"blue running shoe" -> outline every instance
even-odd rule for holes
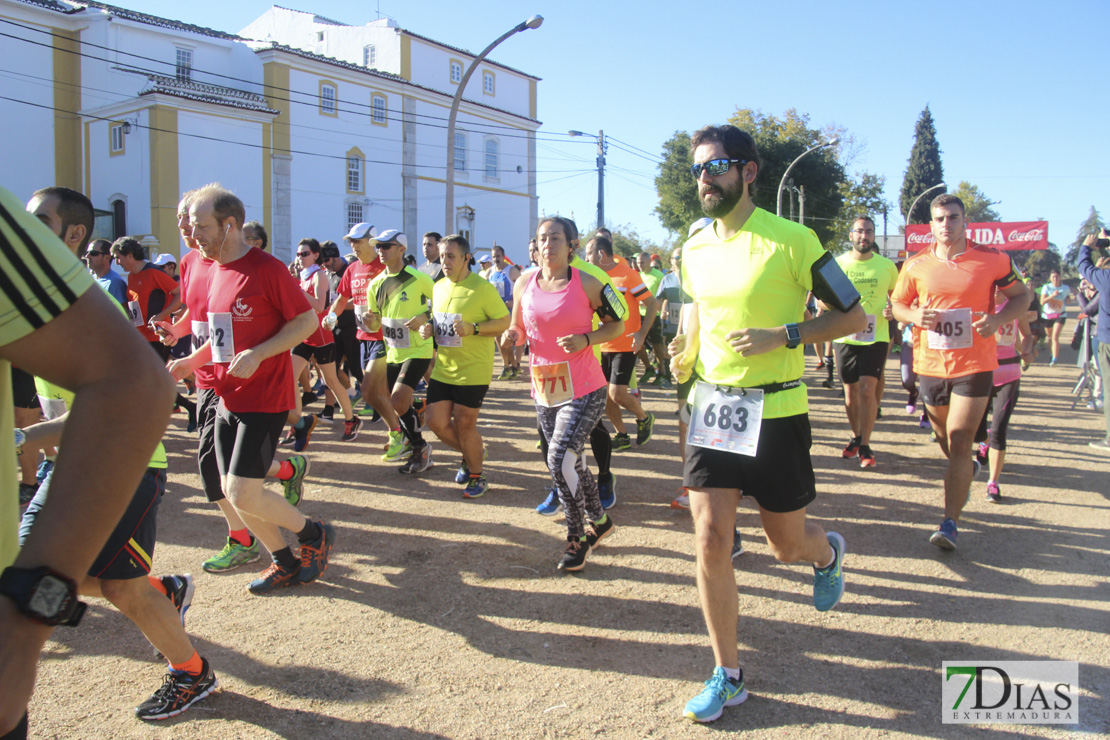
[[[536,507],[536,512],[544,516],[555,516],[560,508],[560,504],[557,489],[553,487],[549,491],[547,496],[543,502]]]
[[[469,481],[469,470],[464,459],[461,463],[454,479],[455,483],[461,485],[466,485]]]
[[[836,532],[829,532],[826,537],[834,551],[834,561],[827,568],[814,568],[814,592],[813,596],[814,604],[818,611],[829,611],[837,605],[844,593],[844,580],[842,568],[846,548],[844,538]]]
[[[615,475],[610,474],[610,482],[603,484],[598,480],[598,487],[600,502],[604,510],[612,509],[616,502],[616,495],[615,486],[616,480]]]
[[[470,499],[478,498],[485,494],[489,488],[485,476],[479,476],[478,478],[468,478],[468,484],[463,492],[463,497]]]
[[[705,689],[696,697],[687,703],[684,710],[684,717],[697,722],[711,722],[722,716],[724,706],[735,706],[744,702],[749,697],[744,685],[742,669],[738,682],[729,678],[722,667],[716,667],[711,678],[705,682]]]
[[[937,531],[932,534],[929,541],[933,544],[945,550],[953,550],[957,549],[957,537],[958,535],[956,522],[950,518],[945,518]]]

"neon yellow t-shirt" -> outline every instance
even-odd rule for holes
[[[833,341],[838,343],[854,345],[866,345],[878,342],[890,342],[889,321],[882,316],[889,295],[898,279],[898,269],[892,261],[876,253],[866,260],[857,260],[848,252],[836,258],[837,262],[861,295],[861,304],[870,321],[875,321],[875,335],[872,342],[859,341],[846,336]]]
[[[474,272],[456,284],[446,277],[435,283],[432,295],[433,316],[452,324],[455,313],[468,325],[505,317],[510,313],[496,287]],[[492,379],[496,336],[469,335],[462,337],[459,347],[439,345],[436,351],[436,363],[431,376],[433,380],[454,385],[489,385]]]
[[[367,287],[368,307],[370,311],[381,315],[383,319],[382,332],[386,347],[386,361],[391,364],[400,364],[409,359],[419,358],[430,359],[434,353],[432,339],[423,339],[417,331],[411,331],[401,325],[415,316],[426,313],[433,294],[434,283],[428,275],[406,265],[399,273],[391,274],[383,270]]]
[[[601,282],[603,286],[610,286],[612,294],[616,296],[622,305],[623,313],[627,314],[628,310],[627,302],[623,294],[613,282],[605,270],[576,256],[570,261],[570,266],[580,270],[592,276]],[[601,344],[594,344],[594,353],[599,362],[601,358]],[[595,330],[600,326],[601,320],[595,313],[593,317],[593,329]],[[636,385],[635,373],[633,373],[633,380],[630,387],[634,389]]]
[[[727,335],[740,327],[773,328],[803,321],[806,294],[812,288],[811,267],[825,252],[812,230],[757,208],[739,232],[725,241],[716,236],[715,226],[702,230],[683,245],[682,284],[697,306],[700,329],[696,373],[705,381],[723,386],[754,387],[800,379],[805,369],[802,348],[788,349],[784,346],[767,353],[743,358],[728,344]],[[763,418],[780,418],[808,412],[807,392],[804,385],[764,395]]]
[[[44,224],[26,212],[22,203],[4,188],[0,188],[0,272],[6,278],[0,292],[0,346],[7,345],[27,336],[65,311],[95,284],[93,278],[72,253]],[[0,359],[0,569],[12,564],[18,551],[18,477],[14,441],[14,415],[9,361]]]

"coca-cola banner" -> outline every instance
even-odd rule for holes
[[[1031,221],[1029,222],[1005,222],[967,223],[966,236],[973,242],[1006,250],[1036,250],[1048,248],[1048,221]],[[909,225],[906,230],[906,249],[911,252],[921,251],[935,242],[930,225]]]

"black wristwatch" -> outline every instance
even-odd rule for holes
[[[476,336],[479,335],[479,327],[478,323],[474,323],[473,326],[474,335]]]
[[[0,593],[12,599],[21,613],[33,620],[48,626],[78,626],[87,606],[78,600],[76,582],[47,567],[29,569],[8,567],[0,575]]]
[[[790,323],[785,325],[787,336],[786,348],[790,349],[794,349],[798,347],[801,339],[799,327],[797,323]]]

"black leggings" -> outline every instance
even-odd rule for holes
[[[981,421],[975,437],[975,442],[981,442],[989,440],[989,448],[1001,451],[1006,451],[1008,425],[1019,397],[1020,378],[1009,383],[993,387],[987,409]],[[987,415],[991,416],[988,434]]]
[[[599,419],[596,425],[591,431],[589,440],[592,452],[598,468],[598,478],[606,482],[611,475],[612,443],[610,434],[605,426],[603,419]],[[537,421],[538,431],[543,459],[546,461],[548,452],[548,443]]]

